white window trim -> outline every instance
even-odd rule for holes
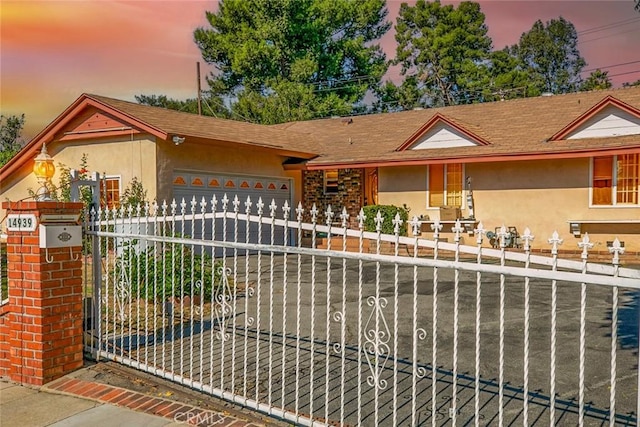
[[[465,164],[462,164],[461,177],[462,181],[461,182],[462,193],[461,194],[461,206],[459,207],[461,210],[465,208],[466,192],[465,182],[466,172]],[[435,210],[441,208],[438,206],[429,206],[430,193],[429,170],[430,166],[428,164],[427,169],[426,177],[427,187],[425,205],[427,209]],[[446,204],[447,198],[447,172],[448,164],[444,164],[444,200]]]
[[[613,155],[612,163],[613,161],[612,174],[612,204],[608,205],[597,205],[593,204],[593,191],[594,157],[589,158],[589,190],[588,194],[589,200],[589,208],[598,209],[609,209],[614,208],[618,209],[639,208],[640,204],[631,204],[627,203],[621,204],[617,204],[617,159],[618,155]]]

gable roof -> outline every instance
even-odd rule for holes
[[[43,143],[48,143],[56,139],[65,139],[61,133],[66,127],[72,125],[75,118],[92,109],[107,113],[120,123],[126,123],[137,133],[141,132],[150,134],[161,140],[168,140],[175,135],[207,141],[226,142],[254,147],[259,147],[276,151],[284,155],[306,159],[312,158],[317,155],[312,137],[292,131],[285,131],[268,126],[198,115],[157,107],[153,107],[97,95],[82,94],[51,123],[23,147],[19,153],[0,169],[0,182],[27,162],[33,159],[39,151]]]
[[[410,148],[432,129],[439,124],[442,124],[454,129],[471,140],[470,142],[476,145],[489,145],[489,142],[468,129],[469,126],[458,122],[438,112],[434,115],[423,125],[398,147],[395,151],[403,151]]]
[[[584,157],[631,150],[640,150],[640,139],[639,135],[550,141],[553,136],[582,117],[589,117],[589,112],[609,96],[616,99],[616,103],[635,109],[640,108],[640,87],[627,88],[518,99],[486,103],[455,106],[353,117],[347,121],[340,119],[325,119],[281,124],[274,127],[310,134],[318,143],[319,156],[306,162],[307,169],[323,169],[341,167],[395,166],[416,164],[521,160],[549,158]],[[400,141],[407,141],[431,120],[438,115],[465,128],[489,143],[488,145],[397,151]]]
[[[608,107],[615,107],[636,117],[640,117],[640,109],[632,106],[610,95],[608,95],[587,111],[578,117],[550,138],[552,140],[558,140],[565,139],[568,135],[572,133],[591,118]]]
[[[394,166],[436,163],[480,162],[553,158],[584,157],[640,150],[640,135],[575,139],[561,139],[604,109],[613,106],[640,117],[640,86],[621,89],[578,93],[400,112],[295,122],[269,126],[203,116],[143,105],[102,96],[83,94],[28,144],[0,170],[0,181],[35,156],[43,143],[51,141],[80,114],[90,108],[109,113],[118,123],[127,123],[138,132],[148,133],[163,141],[177,135],[208,142],[217,141],[271,150],[295,158],[284,162],[286,168],[324,169],[343,167]],[[439,123],[449,125],[479,144],[475,146],[444,147],[425,150],[406,150],[410,145]]]

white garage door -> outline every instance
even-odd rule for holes
[[[252,202],[251,213],[257,214],[256,204],[261,196],[264,205],[263,216],[270,217],[269,205],[273,199],[277,207],[276,218],[283,218],[282,208],[285,201],[292,205],[293,183],[290,178],[206,173],[198,173],[183,171],[175,171],[173,177],[173,196],[179,205],[183,197],[187,204],[187,218],[190,213],[191,207],[190,203],[194,196],[197,202],[196,212],[200,213],[200,203],[203,197],[207,203],[207,212],[212,212],[211,201],[215,194],[217,201],[216,211],[222,211],[222,200],[225,194],[229,200],[228,209],[231,213],[234,208],[232,202],[236,194],[240,202],[240,213],[245,213],[245,202],[249,196]],[[257,224],[251,224],[248,237],[245,222],[240,220],[237,225],[238,229],[238,241],[259,242]],[[202,239],[201,224],[196,222],[193,232],[190,221],[185,221],[185,234]],[[263,224],[261,242],[265,244],[271,244],[271,232],[269,224]],[[226,239],[231,242],[234,238],[234,221],[228,218]],[[216,223],[216,239],[223,239],[223,221],[219,219]],[[211,224],[205,224],[205,239],[210,239],[212,230]],[[283,244],[283,235],[276,230],[275,234],[276,238],[275,244]],[[177,224],[177,232],[181,227]]]

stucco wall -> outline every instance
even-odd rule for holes
[[[465,175],[471,177],[476,219],[482,221],[485,229],[490,230],[502,225],[515,226],[521,234],[527,226],[536,237],[533,243],[534,248],[548,248],[547,240],[556,229],[565,240],[561,249],[575,250],[580,239],[573,236],[569,230],[568,220],[640,220],[640,207],[590,207],[589,158],[577,159],[466,164]],[[431,219],[438,219],[438,210],[426,208],[427,166],[401,168],[380,168],[379,203],[401,205],[405,202],[411,209],[410,215],[428,214]],[[597,224],[583,226],[583,231],[587,231],[595,245],[594,250],[606,251],[606,242],[618,237],[625,242],[628,251],[640,251],[640,225]],[[463,209],[462,216],[466,217],[469,213]],[[474,244],[471,238],[466,242]]]
[[[434,215],[438,210],[429,211],[426,209],[427,191],[427,166],[412,166],[410,167],[379,168],[378,173],[378,200],[380,205],[393,205],[401,207],[405,204],[410,208],[410,217],[428,214],[432,218],[438,218]]]
[[[88,141],[82,140],[60,143],[54,141],[47,145],[48,154],[53,157],[56,168],[56,173],[52,181],[54,185],[59,186],[60,172],[59,163],[73,169],[79,169],[83,153],[87,154],[88,169],[103,174],[121,176],[121,191],[123,191],[135,176],[141,181],[150,199],[154,199],[156,192],[156,182],[155,171],[152,166],[156,163],[156,155],[155,144],[150,136],[138,136],[119,138],[107,138]],[[39,186],[32,172],[33,161],[27,163],[6,182],[2,182],[0,188],[0,198],[4,200],[8,199],[12,201],[20,200],[29,197],[29,189],[36,190]],[[4,218],[4,212],[0,210],[0,218]]]

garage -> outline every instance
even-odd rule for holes
[[[283,218],[282,208],[285,202],[292,204],[293,190],[293,180],[286,177],[274,177],[181,171],[174,171],[173,178],[173,195],[177,203],[181,202],[183,198],[187,202],[185,228],[185,234],[190,235],[196,238],[201,238],[201,224],[197,220],[193,234],[188,217],[191,213],[191,207],[190,203],[194,196],[198,203],[196,213],[200,212],[200,203],[203,197],[207,203],[207,212],[212,212],[211,201],[215,194],[217,201],[216,211],[222,211],[222,200],[225,194],[229,200],[228,211],[233,212],[233,199],[237,195],[241,203],[239,207],[240,213],[245,213],[245,202],[249,196],[252,203],[251,214],[257,214],[256,204],[261,196],[264,204],[263,214],[266,218],[270,216],[269,206],[273,199],[277,207],[276,218]],[[238,220],[238,241],[242,242],[259,243],[257,224],[251,224],[248,237],[246,231],[246,223]],[[265,244],[271,244],[271,232],[269,224],[263,224],[261,242]],[[221,219],[215,223],[216,239],[222,240],[224,224]],[[230,219],[227,222],[227,240],[234,240],[234,220]],[[276,230],[275,235],[275,244],[283,244],[283,233]],[[211,223],[206,223],[205,228],[205,239],[211,238]],[[176,223],[176,233],[180,228],[180,224]],[[181,214],[178,207],[177,215]]]

